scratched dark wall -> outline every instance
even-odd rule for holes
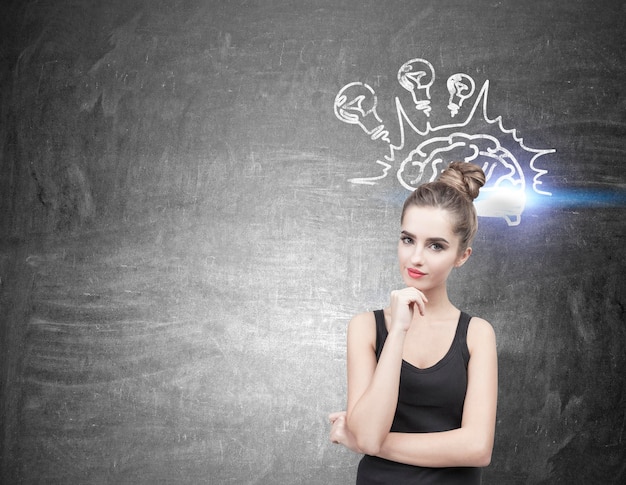
[[[493,322],[499,341],[500,389],[497,436],[492,465],[484,473],[484,484],[624,483],[626,479],[625,229],[626,137],[626,3],[614,1],[425,1],[287,0],[225,1],[60,0],[32,2],[6,1],[0,27],[0,321],[1,483],[174,483],[321,484],[353,482],[358,457],[328,443],[326,415],[345,406],[345,327],[353,313],[386,305],[389,291],[401,284],[394,258],[399,209],[407,192],[392,175],[372,186],[351,184],[347,179],[370,175],[384,152],[359,129],[339,121],[332,110],[336,93],[347,83],[360,80],[376,87],[382,115],[392,127],[397,68],[410,58],[428,58],[441,73],[466,72],[490,84],[489,110],[518,132],[528,146],[555,150],[537,162],[546,172],[542,186],[554,194],[527,207],[518,226],[509,226],[501,219],[483,218],[471,260],[451,278],[451,295],[457,306]]]

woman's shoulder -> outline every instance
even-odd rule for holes
[[[375,341],[376,337],[376,324],[375,313],[371,311],[356,314],[350,321],[348,327],[348,336],[352,338],[369,342]]]
[[[359,313],[352,317],[349,324],[350,327],[363,327],[363,326],[367,327],[372,326],[375,322],[375,311],[367,311]]]
[[[495,332],[493,326],[485,319],[478,317],[471,317],[468,328],[467,335],[467,341],[471,351],[472,347],[479,345],[495,345]]]
[[[469,323],[469,328],[475,331],[480,332],[493,332],[493,326],[486,320],[480,317],[472,316]]]

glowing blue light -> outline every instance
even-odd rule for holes
[[[551,196],[545,196],[532,193],[527,194],[527,207],[538,208],[570,209],[622,207],[626,207],[626,189],[618,188],[596,188],[578,187],[576,188],[564,188],[553,190]]]

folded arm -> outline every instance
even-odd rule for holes
[[[413,465],[432,467],[473,466],[480,467],[487,466],[490,462],[494,440],[497,400],[497,359],[495,335],[491,325],[482,319],[473,318],[469,328],[467,340],[470,351],[470,360],[468,366],[468,384],[464,406],[461,427],[453,430],[435,433],[388,433],[377,455],[390,460]]]
[[[431,433],[390,433],[390,429],[396,409],[401,361],[401,338],[394,337],[386,343],[377,366],[374,350],[375,340],[375,325],[372,318],[365,314],[354,318],[349,327],[348,380],[348,413],[333,426],[341,438],[336,440],[354,451],[378,456],[394,461],[414,465],[432,467],[473,466],[481,467],[489,464],[494,441],[497,398],[497,359],[495,334],[490,324],[482,319],[474,318],[469,326],[467,339],[470,356],[468,367],[468,386],[465,399],[461,427],[450,431]]]
[[[388,336],[378,362],[376,361],[375,348],[376,333],[373,314],[359,314],[351,321],[348,330],[348,396],[346,424],[357,446],[362,452],[372,455],[376,454],[391,428],[397,404],[404,335],[401,331],[390,332]]]

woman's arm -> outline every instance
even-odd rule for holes
[[[411,323],[414,309],[423,314],[426,299],[422,293],[412,287],[392,292],[391,299],[391,319],[387,337],[380,356],[377,363],[375,351],[376,339],[375,316],[371,313],[357,315],[350,323],[348,329],[347,358],[348,380],[347,426],[353,436],[359,449],[366,454],[374,455],[378,453],[391,428],[397,404],[400,374],[405,335]]]
[[[402,353],[404,338],[400,333],[389,334],[377,366],[375,350],[376,334],[375,320],[373,314],[362,314],[355,317],[348,326],[347,364],[348,378],[348,397],[346,423],[359,449],[364,453],[374,455],[378,452],[391,427],[397,404]]]
[[[431,467],[478,466],[487,466],[490,462],[494,440],[497,400],[497,358],[495,334],[490,324],[483,319],[473,318],[469,326],[467,339],[470,356],[468,367],[468,383],[462,419],[461,428],[440,433],[389,433],[377,456],[406,464]]]

